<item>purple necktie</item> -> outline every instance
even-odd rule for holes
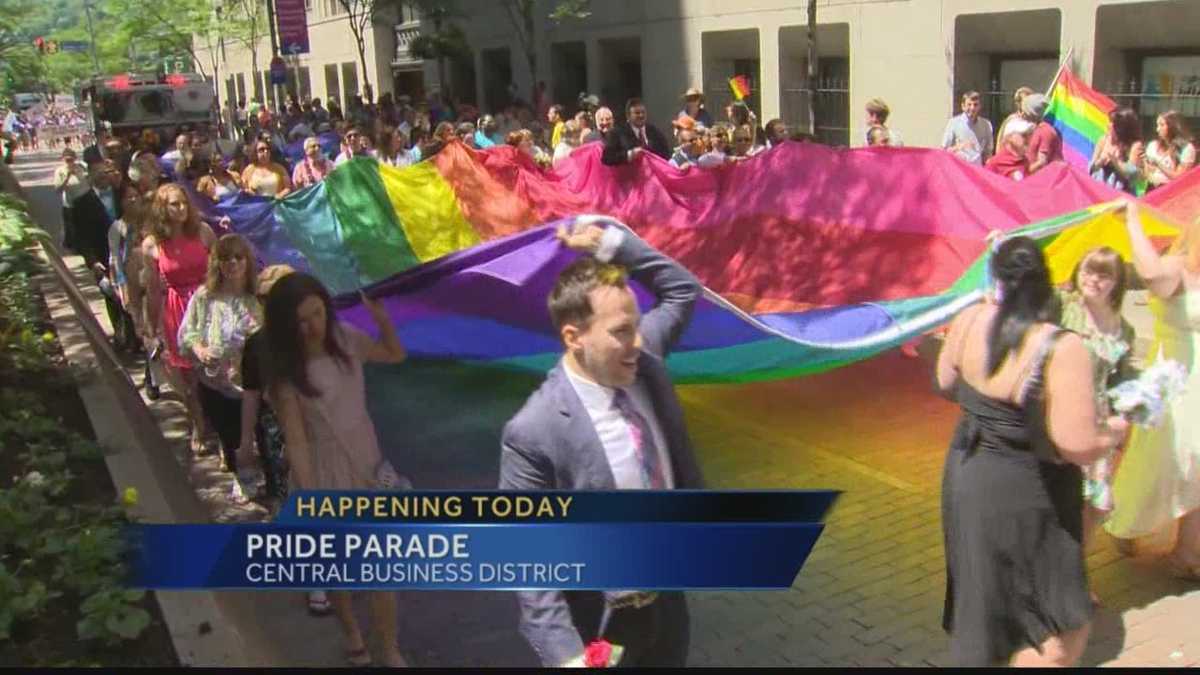
[[[629,427],[635,449],[642,471],[643,483],[646,488],[659,490],[667,488],[653,435],[647,421],[637,410],[627,392],[622,389],[617,389],[612,403],[625,419]]]

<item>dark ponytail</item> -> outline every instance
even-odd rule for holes
[[[987,367],[989,376],[994,375],[1009,355],[1020,347],[1030,327],[1037,322],[1059,323],[1061,307],[1053,290],[1043,253],[1034,240],[1028,237],[1021,236],[1006,240],[992,257],[992,276],[995,281],[1000,298],[1000,307],[989,330],[988,340]]]

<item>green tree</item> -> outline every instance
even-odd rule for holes
[[[29,0],[0,0],[0,59],[7,60],[12,54],[30,46],[33,37],[28,30],[30,20],[34,14],[34,4]]]
[[[373,29],[375,24],[393,16],[398,4],[395,0],[338,0],[339,4],[348,16],[348,23],[356,44],[362,70],[364,86],[363,90],[369,100],[373,100],[373,92],[370,80],[370,74],[365,55],[366,49],[366,38]]]
[[[536,29],[536,12],[537,0],[503,0],[503,5],[517,36],[531,73],[531,102],[536,95],[537,79],[537,54],[539,34]],[[590,17],[590,0],[557,0],[547,18],[557,24],[570,19],[581,20]]]
[[[219,21],[226,31],[225,35],[244,45],[251,54],[252,77],[256,77],[260,71],[258,65],[258,43],[269,29],[265,4],[264,0],[224,0],[223,13]],[[268,93],[263,91],[264,98]]]
[[[453,3],[445,0],[417,0],[416,5],[423,22],[428,22],[424,32],[411,43],[410,49],[413,55],[421,59],[436,60],[438,68],[438,80],[445,95],[452,96],[446,75],[446,60],[462,57],[469,53],[469,46],[464,32],[456,22],[465,17]]]

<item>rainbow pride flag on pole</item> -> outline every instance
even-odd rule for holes
[[[744,75],[739,75],[730,79],[729,82],[733,95],[737,101],[743,100],[751,94],[751,89],[749,79]]]
[[[1117,106],[1115,102],[1076,78],[1064,63],[1052,83],[1045,119],[1058,131],[1063,141],[1064,158],[1070,165],[1087,172],[1096,145],[1110,128],[1109,115]]]

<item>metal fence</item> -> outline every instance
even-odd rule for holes
[[[785,120],[789,126],[801,130],[806,130],[809,117],[809,101],[815,109],[815,135],[820,143],[836,146],[849,146],[851,125],[850,120],[848,81],[838,79],[823,79],[817,81],[817,86],[814,90],[807,87],[783,89],[781,93]]]

